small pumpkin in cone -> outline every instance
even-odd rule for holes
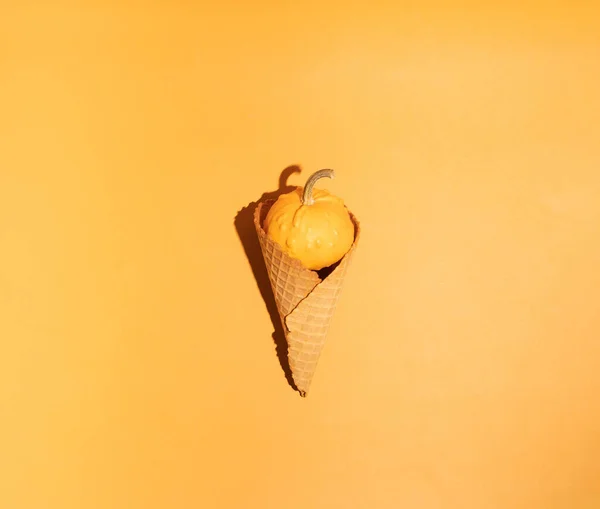
[[[323,177],[333,177],[332,170],[320,170],[311,176],[304,187],[281,196],[276,200],[267,200],[258,204],[254,216],[254,222],[270,281],[288,345],[288,359],[294,382],[301,395],[306,396],[313,378],[352,256],[360,236],[360,226],[358,220],[344,205],[341,199],[325,191],[314,190],[315,181]]]
[[[326,190],[314,190],[314,184],[323,177],[334,178],[334,171],[326,169],[315,172],[307,181],[304,189],[298,188],[291,192],[280,196],[270,209],[265,219],[264,228],[268,236],[274,241],[291,257],[297,259],[309,270],[319,270],[332,265],[339,261],[348,251],[354,242],[355,228],[349,213],[341,199]]]

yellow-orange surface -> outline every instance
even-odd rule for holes
[[[296,1],[111,1],[63,2],[48,0],[0,3],[0,508],[5,509],[144,509],[173,508],[348,509],[597,509],[600,505],[600,4],[593,2]],[[272,322],[233,222],[238,210],[275,189],[281,170],[295,163],[303,168],[287,182],[298,186],[315,169],[334,168],[338,178],[319,184],[342,197],[361,221],[363,232],[311,390],[305,400],[289,387],[275,351]]]

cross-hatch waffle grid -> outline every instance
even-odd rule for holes
[[[293,378],[297,388],[303,396],[307,393],[315,372],[341,291],[345,276],[360,235],[360,225],[354,215],[350,214],[355,226],[355,239],[352,247],[329,276],[322,281],[315,272],[304,268],[300,262],[286,254],[277,243],[268,238],[262,227],[263,220],[275,200],[267,200],[257,205],[254,216],[254,221],[272,287],[288,345],[288,356]]]

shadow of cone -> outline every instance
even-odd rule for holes
[[[301,172],[300,166],[292,165],[282,171],[279,178],[279,185],[276,191],[264,193],[259,200],[252,202],[240,210],[236,215],[234,221],[234,226],[243,248],[257,285],[271,319],[274,330],[272,337],[275,344],[276,353],[287,380],[291,387],[296,390],[288,360],[288,348],[283,327],[275,300],[259,242],[254,225],[254,214],[259,202],[267,200],[275,200],[281,195],[292,191],[297,187],[287,185],[287,181],[292,174]]]

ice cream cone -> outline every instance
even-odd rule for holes
[[[327,277],[321,279],[317,272],[305,268],[300,261],[290,257],[280,246],[267,236],[262,227],[265,216],[275,200],[266,200],[258,204],[254,216],[254,222],[279,313],[288,345],[288,359],[294,382],[301,395],[306,396],[314,376],[350,262],[360,237],[360,225],[355,216],[349,213],[355,226],[355,239],[350,249]]]

